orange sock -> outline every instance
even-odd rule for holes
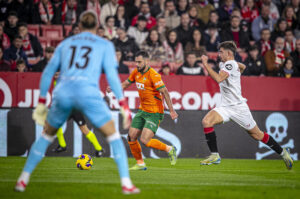
[[[137,140],[135,141],[128,141],[131,151],[132,154],[136,160],[138,164],[143,164],[144,162],[142,156],[142,152],[141,154],[142,150],[141,147],[138,141]]]
[[[169,147],[165,144],[157,139],[151,139],[146,145],[147,147],[151,147],[156,149],[168,152],[169,151]]]

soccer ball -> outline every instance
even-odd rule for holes
[[[79,169],[83,170],[87,170],[91,169],[93,165],[93,161],[90,155],[87,154],[83,154],[79,156],[76,162],[76,167]]]

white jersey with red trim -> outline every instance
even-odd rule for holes
[[[229,60],[224,63],[220,62],[219,66],[220,70],[227,72],[229,75],[229,77],[223,81],[219,83],[221,95],[221,102],[220,106],[230,106],[242,103],[247,101],[247,99],[242,97],[241,90],[241,75],[240,70],[238,66],[238,63],[234,60]]]

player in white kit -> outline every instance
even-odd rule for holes
[[[277,153],[281,155],[287,168],[291,169],[293,165],[293,161],[289,153],[288,149],[282,147],[269,135],[265,132],[263,132],[259,129],[254,120],[247,104],[247,99],[243,98],[241,92],[241,83],[240,76],[246,67],[244,64],[236,62],[234,59],[234,55],[236,52],[237,47],[233,41],[224,41],[219,46],[219,56],[221,60],[219,66],[221,72],[217,73],[207,65],[208,58],[205,54],[201,57],[203,65],[207,70],[210,76],[218,83],[219,83],[221,95],[221,104],[217,107],[207,113],[203,119],[202,122],[208,146],[212,154],[206,159],[200,162],[201,165],[219,164],[221,161],[218,151],[215,131],[213,127],[214,125],[227,122],[231,120],[238,124],[248,132],[251,137],[266,144]]]

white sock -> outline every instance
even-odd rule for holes
[[[18,180],[19,181],[17,182],[22,181],[27,185],[29,181],[30,177],[31,174],[27,172],[23,171],[20,176]]]
[[[131,187],[132,189],[133,185],[130,178],[126,177],[125,178],[121,178],[121,182],[122,186],[124,186],[130,189]]]
[[[214,155],[219,155],[219,153],[217,152],[214,152],[210,154]]]
[[[113,141],[121,138],[120,133],[118,132],[114,132],[116,133],[111,134],[113,135],[107,136],[107,140],[109,143]]]

